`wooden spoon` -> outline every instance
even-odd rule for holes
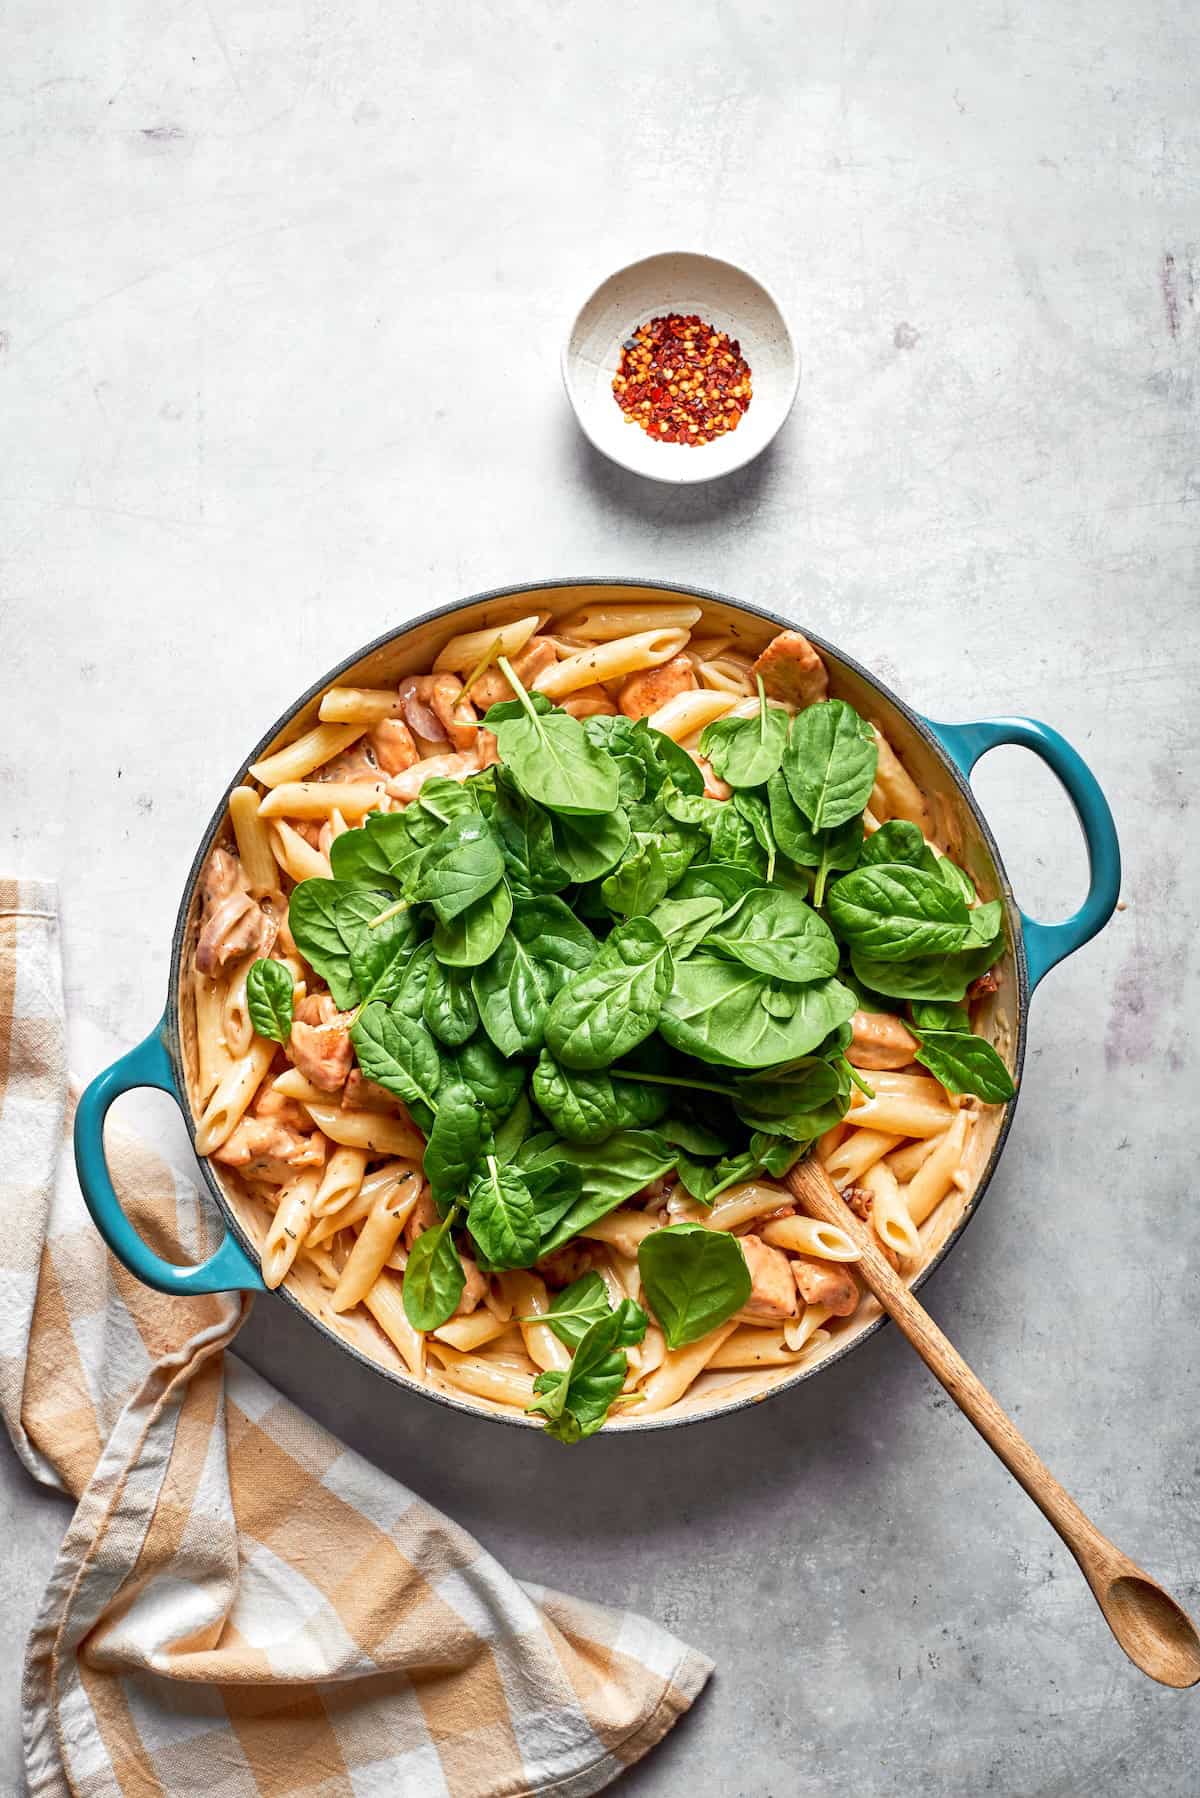
[[[892,1268],[870,1232],[845,1203],[821,1165],[811,1155],[787,1175],[788,1185],[807,1213],[848,1233],[862,1252],[855,1269],[946,1391],[1050,1522],[1077,1561],[1116,1640],[1133,1663],[1157,1682],[1176,1688],[1188,1688],[1200,1682],[1200,1634],[1181,1607],[1098,1530],[1059,1483]]]

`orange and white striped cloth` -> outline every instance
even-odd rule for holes
[[[145,1289],[108,1255],[84,1208],[65,1141],[70,1113],[55,889],[39,883],[0,883],[0,1402],[14,1447],[34,1477],[79,1499],[31,1635],[25,1665],[25,1759],[34,1797],[119,1798],[314,1794],[314,1798],[512,1798],[525,1792],[579,1798],[604,1788],[666,1733],[706,1683],[711,1663],[649,1621],[515,1581],[465,1532],[320,1429],[225,1349],[245,1316],[247,1300],[231,1295],[181,1301]],[[109,1135],[113,1173],[135,1223],[161,1253],[204,1250],[207,1208],[194,1185],[136,1142]]]

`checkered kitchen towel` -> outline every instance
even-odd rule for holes
[[[246,1300],[229,1294],[182,1301],[138,1285],[107,1253],[85,1210],[64,1144],[69,1118],[55,889],[40,884],[0,882],[0,1403],[14,1447],[34,1477],[79,1499],[28,1645],[24,1684],[26,1769],[32,1793],[107,1798],[320,1794],[320,1798],[458,1798],[540,1792],[575,1798],[601,1790],[667,1732],[706,1682],[710,1664],[650,1622],[513,1581],[468,1535],[316,1426],[225,1350],[246,1314]],[[135,1142],[109,1139],[115,1177],[136,1224],[161,1252],[205,1249],[205,1211],[194,1187]]]

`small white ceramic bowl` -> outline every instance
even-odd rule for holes
[[[732,472],[757,456],[775,436],[791,409],[799,381],[799,358],[778,302],[765,286],[735,264],[700,254],[672,251],[645,258],[613,274],[590,295],[573,323],[562,353],[562,371],[567,394],[582,430],[596,448],[624,468],[656,480],[678,484],[705,481]],[[666,314],[696,314],[738,342],[751,373],[752,400],[735,431],[695,447],[655,441],[638,425],[629,423],[611,390],[624,342],[638,325]]]

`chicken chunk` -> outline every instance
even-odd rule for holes
[[[231,961],[252,955],[262,957],[267,955],[275,940],[277,925],[255,902],[246,891],[236,888],[214,905],[202,928],[196,948],[195,965],[199,972],[211,975]]]
[[[453,672],[432,676],[428,701],[455,750],[468,750],[474,747],[479,725],[478,714],[470,698],[463,698],[463,682]]]
[[[403,1232],[403,1239],[406,1249],[411,1250],[418,1237],[439,1223],[440,1217],[430,1187],[426,1184],[422,1188],[416,1203],[405,1224]]]
[[[802,708],[826,700],[828,696],[828,675],[822,659],[807,638],[797,631],[788,630],[780,633],[768,644],[751,667],[751,675],[761,675],[766,695]]]
[[[716,774],[709,760],[697,751],[691,750],[686,752],[696,765],[704,777],[704,794],[706,798],[722,801],[728,800],[732,794],[732,788]]]
[[[650,715],[672,698],[683,692],[695,689],[698,685],[692,663],[686,655],[680,654],[658,667],[640,671],[627,677],[620,688],[619,705],[622,713],[632,719]]]
[[[219,901],[228,897],[239,889],[245,890],[246,884],[239,858],[228,850],[218,847],[212,851],[202,877],[201,888],[202,899],[206,910],[214,908]]]
[[[380,769],[387,775],[397,774],[414,765],[418,758],[418,752],[408,725],[401,719],[385,719],[370,731],[370,742]]]
[[[413,734],[429,743],[449,742],[442,723],[431,707],[431,692],[433,676],[410,676],[401,682],[398,692],[406,723]]]
[[[853,1038],[845,1054],[852,1065],[869,1070],[892,1070],[904,1067],[912,1061],[920,1044],[898,1016],[884,1012],[875,1013],[858,1010],[854,1013],[852,1021]]]
[[[521,682],[527,689],[531,687],[539,675],[556,662],[557,657],[554,645],[544,638],[534,636],[518,655],[510,659],[511,666]],[[497,668],[488,668],[473,686],[471,696],[482,714],[492,705],[514,698],[514,691],[503,671]]]
[[[770,1322],[796,1316],[798,1309],[796,1286],[793,1280],[787,1255],[752,1234],[738,1238],[751,1275],[752,1287],[750,1297],[739,1315],[746,1320]]]
[[[970,984],[967,990],[967,1000],[972,1003],[980,1001],[997,993],[1000,987],[1000,981],[994,969],[980,976]]]
[[[814,1257],[796,1256],[791,1259],[791,1273],[800,1296],[806,1304],[818,1304],[828,1306],[833,1316],[849,1316],[857,1307],[860,1295],[856,1280],[845,1264],[829,1261]]]
[[[323,765],[312,778],[318,781],[335,781],[345,783],[355,783],[367,781],[378,783],[381,772],[369,736],[363,738]]]
[[[589,1242],[571,1241],[536,1263],[536,1270],[551,1288],[565,1288],[594,1268],[596,1259],[596,1250]]]
[[[593,685],[579,689],[562,701],[562,709],[577,719],[603,715],[608,716],[616,715],[617,708],[601,685]]]
[[[307,995],[295,1012],[288,1048],[293,1062],[304,1077],[326,1092],[339,1091],[344,1084],[353,1064],[353,1051],[349,1033],[349,1014],[339,1013],[330,994]]]
[[[280,1093],[272,1086],[268,1085],[261,1088],[251,1107],[254,1117],[269,1119],[280,1125],[302,1134],[312,1131],[312,1123],[308,1113],[299,1102]]]
[[[462,781],[480,770],[479,758],[475,751],[428,756],[399,774],[388,778],[387,789],[391,797],[408,803],[415,799],[426,781],[433,778],[445,778]]]
[[[319,1132],[303,1133],[274,1117],[244,1116],[224,1143],[214,1151],[213,1158],[220,1163],[236,1169],[247,1178],[268,1180],[281,1185],[299,1169],[324,1165],[327,1139]]]
[[[482,726],[478,731],[476,752],[480,771],[500,762],[498,742],[494,733]]]

